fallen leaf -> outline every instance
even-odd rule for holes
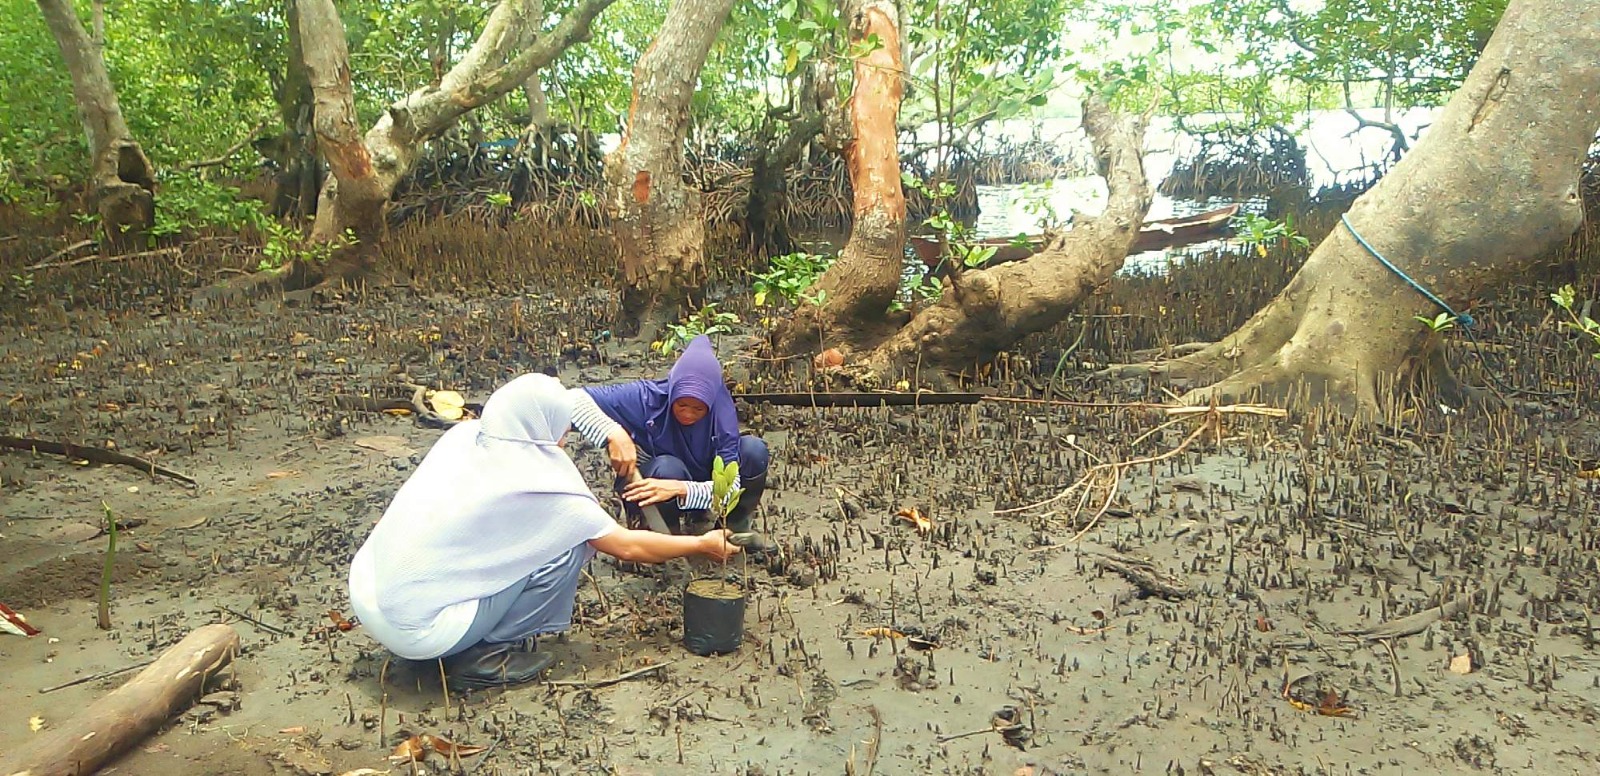
[[[426,758],[426,749],[421,738],[414,735],[395,748],[389,757],[390,761],[400,763],[418,762]]]
[[[298,475],[299,471],[274,471],[269,473],[265,476],[270,479],[279,479],[291,477]]]
[[[338,630],[343,631],[350,631],[356,626],[341,615],[339,610],[331,609],[326,612],[328,616]]]
[[[170,750],[170,746],[165,743],[156,743],[143,748],[144,752],[153,754],[166,752]]]
[[[829,348],[814,356],[814,366],[818,369],[827,369],[841,366],[844,362],[844,355],[836,348]]]
[[[36,715],[29,718],[29,727],[32,732],[38,732],[44,728],[46,723],[41,716]]]
[[[443,390],[433,392],[429,397],[429,403],[436,414],[446,420],[459,420],[464,416],[465,401],[461,394],[454,391]]]
[[[888,627],[875,627],[865,629],[861,631],[861,635],[871,637],[897,639],[898,638],[904,638],[905,634]]]
[[[407,408],[398,407],[383,410],[383,413],[389,415],[399,417],[405,417],[414,414],[413,411]]]
[[[903,509],[896,513],[896,518],[903,520],[912,524],[922,533],[926,533],[932,530],[934,526],[933,521],[924,515],[916,508]]]
[[[423,735],[421,737],[425,745],[432,750],[447,757],[468,757],[485,751],[487,747],[459,744],[439,736]]]
[[[293,726],[278,730],[279,734],[290,735],[297,735],[304,734],[307,729],[303,726]]]
[[[1453,673],[1464,675],[1469,674],[1474,670],[1470,653],[1466,653],[1451,658],[1448,665],[1448,669]]]
[[[416,452],[414,451],[403,437],[395,436],[370,436],[359,438],[353,441],[353,445],[383,453],[394,458],[408,457]]]

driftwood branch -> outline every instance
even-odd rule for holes
[[[1090,556],[1097,567],[1112,571],[1122,576],[1145,593],[1170,600],[1181,600],[1193,596],[1193,590],[1174,575],[1159,569],[1150,561],[1126,556],[1107,553],[1091,553]]]
[[[1366,628],[1343,631],[1339,634],[1366,640],[1381,640],[1399,638],[1420,633],[1436,622],[1450,619],[1468,610],[1474,598],[1474,594],[1469,593],[1457,597],[1439,606],[1435,606],[1408,616],[1388,621]]]
[[[152,475],[160,475],[175,479],[192,487],[197,487],[197,481],[187,475],[145,459],[102,448],[27,438],[0,436],[0,448],[44,453],[85,460],[100,464],[123,465],[142,470]]]
[[[144,661],[118,669],[101,672],[38,690],[40,694],[46,694],[90,682],[112,677],[151,665],[155,659]]]
[[[647,666],[612,677],[597,679],[575,680],[555,680],[544,683],[553,687],[575,687],[591,689],[605,687],[619,683],[638,676],[657,671],[676,662],[672,660]]]
[[[232,661],[239,647],[239,637],[232,627],[214,624],[199,628],[162,654],[155,662],[123,686],[89,705],[75,716],[0,757],[0,774],[27,774],[31,776],[72,776],[97,772],[135,744],[167,723],[174,714],[190,705],[217,671]]]

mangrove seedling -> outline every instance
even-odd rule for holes
[[[102,630],[110,630],[112,626],[110,615],[110,589],[116,549],[117,523],[112,510],[104,500],[102,504],[104,510],[107,526],[108,544],[101,579],[98,606],[98,627]]]

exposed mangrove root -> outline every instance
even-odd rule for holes
[[[1209,431],[1219,442],[1223,437],[1222,418],[1226,415],[1243,414],[1283,418],[1287,413],[1279,409],[1254,405],[1224,407],[1162,407],[1162,412],[1175,417],[1132,440],[1134,446],[1170,427],[1191,418],[1200,417],[1201,423],[1174,448],[1158,455],[1096,464],[1065,489],[1050,498],[1013,508],[994,510],[996,515],[1029,513],[1036,517],[1048,520],[1064,515],[1068,526],[1083,526],[1065,542],[1037,547],[1036,551],[1049,550],[1075,543],[1088,534],[1112,508],[1125,471],[1134,467],[1158,463],[1182,453]],[[1082,517],[1097,493],[1103,493],[1094,512],[1085,521]],[[1162,405],[1128,405],[1143,408],[1158,407]],[[1063,503],[1071,505],[1068,509],[1056,508]],[[1028,403],[1038,403],[1042,400],[1019,400]]]

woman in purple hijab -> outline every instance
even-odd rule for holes
[[[692,519],[701,520],[711,505],[713,458],[739,465],[741,497],[728,515],[727,528],[735,532],[749,531],[751,518],[762,495],[770,456],[766,444],[759,437],[739,434],[737,411],[708,336],[700,335],[689,343],[665,379],[574,389],[573,425],[593,444],[606,447],[618,478],[630,477],[636,467],[642,479],[627,485],[620,490],[629,514],[638,520],[641,507],[657,505],[668,527],[681,532],[683,511],[692,512]]]

